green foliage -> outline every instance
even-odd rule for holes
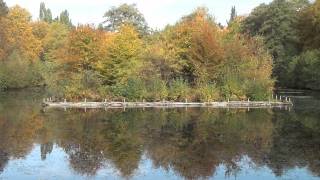
[[[295,28],[298,21],[298,11],[308,5],[308,1],[304,0],[299,0],[295,1],[289,0],[273,0],[269,5],[263,4],[255,8],[251,14],[243,21],[243,25],[242,27],[243,31],[253,36],[257,36],[256,35],[264,37],[266,47],[268,48],[270,53],[274,59],[274,64],[273,75],[277,78],[279,85],[286,85],[286,81],[291,77],[288,77],[287,72],[288,65],[292,59],[292,57],[300,53],[300,47],[301,43],[299,39],[297,28]]]
[[[178,78],[170,83],[169,90],[169,98],[170,100],[179,101],[184,101],[186,99],[190,98],[190,93],[191,89],[189,87],[188,83],[184,80],[182,78]]]
[[[39,65],[34,63],[31,63],[22,59],[22,58],[18,52],[14,52],[8,57],[8,61],[6,61],[0,62],[0,91],[2,90],[6,90],[23,88],[34,87],[43,85],[43,80],[41,75],[39,72]]]
[[[303,8],[299,14],[299,21],[297,25],[298,33],[299,31],[300,40],[304,47],[304,49],[320,49],[320,1],[316,0],[313,4],[304,9]]]
[[[147,90],[146,90],[144,81],[143,81],[139,78],[129,78],[127,82],[124,84],[120,84],[116,85],[113,89],[113,93],[117,96],[119,97],[123,97],[130,101],[135,101],[137,100],[142,101],[147,95]]]
[[[216,101],[220,100],[220,92],[216,85],[210,84],[202,84],[204,85],[199,85],[197,89],[197,93],[198,97],[197,98],[202,102]]]
[[[291,64],[290,67],[290,73],[292,77],[292,82],[294,87],[311,89],[320,90],[320,70],[319,72],[320,64],[320,50],[311,50],[303,53],[299,56],[297,56]]]
[[[123,4],[118,7],[113,7],[104,14],[104,18],[107,18],[104,22],[105,26],[105,29],[109,31],[115,32],[119,30],[123,24],[129,24],[135,27],[141,35],[149,34],[148,33],[149,29],[143,14],[140,13],[135,4]]]
[[[235,6],[232,6],[231,11],[230,18],[228,22],[228,26],[230,26],[236,18],[237,16],[237,14]]]
[[[48,10],[45,6],[45,4],[46,3],[42,2],[40,4],[40,9],[39,18],[40,20],[45,22],[50,23],[52,22],[52,14],[50,9],[48,7]]]
[[[69,16],[69,12],[66,10],[65,10],[61,12],[59,18],[59,22],[62,24],[64,24],[68,26],[68,27],[72,27],[73,26],[71,20]]]
[[[129,25],[124,25],[115,36],[110,44],[107,48],[107,54],[100,68],[101,73],[104,77],[105,83],[108,85],[114,85],[118,83],[123,84],[131,77],[137,75],[142,65],[143,45],[143,41],[139,37],[133,26]]]
[[[161,101],[167,98],[169,94],[166,82],[163,80],[159,78],[151,78],[146,86],[147,86],[147,99],[153,101]]]
[[[9,10],[6,4],[3,0],[0,0],[0,17],[7,15]]]

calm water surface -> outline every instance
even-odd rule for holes
[[[0,179],[19,179],[23,180],[34,179],[181,179],[286,179],[320,179],[320,94],[308,92],[300,93],[290,93],[295,103],[293,109],[247,109],[239,110],[196,108],[166,109],[86,110],[74,110],[42,109],[40,103],[45,94],[40,92],[12,92],[0,94]]]

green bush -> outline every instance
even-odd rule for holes
[[[152,79],[151,79],[147,86],[148,95],[147,96],[147,100],[154,101],[160,101],[167,98],[169,93],[168,90],[167,86],[165,81],[164,81],[159,78],[154,78]]]
[[[182,101],[186,99],[190,98],[190,89],[188,83],[181,78],[177,79],[172,82],[171,83],[169,89],[169,97],[171,100],[178,101]]]
[[[8,58],[8,59],[2,62],[0,62],[0,90],[14,89],[18,89],[38,86],[43,85],[43,79],[40,73],[39,72],[39,64],[33,63],[30,62],[21,58],[18,52],[13,52]]]
[[[290,65],[289,73],[292,77],[294,83],[292,85],[293,87],[298,88],[305,88],[317,90],[320,90],[320,70],[319,72],[320,66],[320,51],[318,50],[310,50],[312,51],[307,51],[298,56],[294,59]]]
[[[226,99],[233,100],[241,100],[246,99],[245,91],[245,87],[243,82],[239,79],[235,77],[230,76],[228,77],[227,77],[220,89],[222,97]]]
[[[249,100],[268,100],[270,97],[272,93],[272,89],[270,89],[270,84],[268,84],[267,80],[266,82],[256,81],[248,81],[248,82],[244,84],[247,84],[247,97],[251,99]]]
[[[147,89],[146,89],[144,81],[138,78],[129,78],[126,84],[118,84],[114,86],[110,89],[112,89],[113,96],[118,98],[122,97],[127,99],[128,101],[132,101],[141,100],[147,97]]]
[[[218,88],[215,87],[217,86],[210,84],[206,84],[204,85],[199,85],[197,89],[197,92],[198,98],[196,98],[202,102],[217,101],[220,99],[220,93]]]

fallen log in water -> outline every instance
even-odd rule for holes
[[[294,104],[290,101],[239,101],[217,102],[206,102],[202,103],[198,102],[170,102],[168,101],[156,102],[105,102],[107,101],[101,102],[87,102],[85,99],[85,102],[68,102],[66,101],[62,102],[58,102],[44,101],[42,105],[46,107],[57,108],[89,108],[87,109],[94,108],[152,108],[168,108],[191,107],[202,107],[223,108],[267,108],[278,107],[291,106]]]

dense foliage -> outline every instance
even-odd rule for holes
[[[305,1],[281,0],[276,0],[268,5],[264,4],[258,7],[247,17],[238,16],[233,6],[227,27],[221,27],[208,12],[207,8],[199,8],[190,14],[183,17],[174,25],[169,25],[161,31],[151,32],[143,16],[134,5],[123,4],[118,7],[114,7],[105,14],[105,28],[88,25],[72,26],[68,11],[63,11],[57,19],[52,19],[51,11],[41,4],[39,21],[31,21],[31,16],[26,10],[18,6],[12,7],[7,11],[5,3],[1,3],[3,14],[0,19],[1,26],[0,33],[0,55],[1,60],[0,73],[0,86],[2,90],[8,89],[41,86],[46,86],[53,96],[73,99],[88,98],[99,100],[106,99],[151,100],[155,101],[166,100],[184,101],[186,99],[195,101],[242,100],[249,98],[253,100],[269,99],[274,86],[272,72],[279,85],[303,88],[319,89],[319,74],[316,69],[319,65],[319,48],[317,39],[319,26],[319,0],[312,4]],[[304,17],[311,20],[305,22]]]
[[[273,75],[277,80],[279,86],[286,87],[316,89],[320,89],[319,74],[316,69],[319,69],[319,65],[320,59],[318,51],[320,47],[319,45],[320,39],[319,35],[320,23],[320,1],[318,0],[310,4],[310,2],[306,0],[275,0],[269,4],[263,4],[254,9],[252,13],[246,18],[242,24],[242,32],[247,33],[252,36],[262,36],[268,49],[274,60],[274,64]]]

